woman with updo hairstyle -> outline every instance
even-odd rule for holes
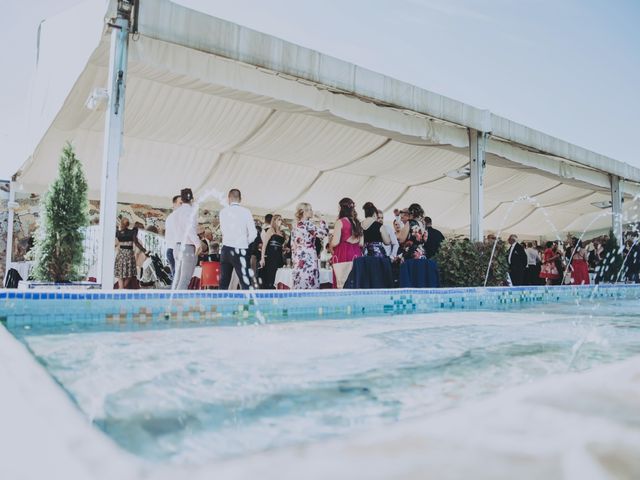
[[[398,235],[398,240],[401,245],[400,253],[405,260],[414,259],[421,259],[426,258],[425,253],[424,244],[427,239],[428,233],[423,222],[424,211],[419,204],[413,203],[408,207],[409,217],[409,221],[405,223]]]
[[[366,202],[363,207],[365,218],[361,224],[363,229],[364,249],[364,255],[378,257],[387,257],[384,245],[390,245],[391,241],[390,237],[386,229],[384,229],[382,223],[377,221],[378,210],[372,202]]]
[[[326,236],[328,232],[328,228],[326,223],[318,217],[314,216],[312,208],[309,203],[299,203],[296,208],[295,219],[296,222],[291,231],[291,250],[293,270],[292,275],[293,289],[318,289],[320,286],[318,257],[316,252],[315,243],[316,237],[322,238]]]
[[[335,265],[343,263],[351,262],[362,255],[362,249],[364,242],[362,226],[357,217],[357,213],[355,209],[355,204],[352,199],[345,197],[339,201],[339,212],[338,219],[335,223],[330,241],[330,245],[333,251],[332,262],[334,266],[334,288],[341,288],[343,284],[342,278],[338,279]],[[342,266],[340,270],[345,270],[345,275],[348,273]],[[339,277],[344,276],[340,273]]]

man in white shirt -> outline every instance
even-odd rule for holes
[[[394,228],[389,225],[384,223],[384,215],[381,210],[377,210],[377,221],[383,225],[383,227],[387,232],[389,236],[391,241],[390,245],[384,245],[385,251],[392,261],[397,255],[399,244]]]
[[[170,268],[173,277],[175,273],[175,261],[174,252],[176,241],[176,232],[174,224],[174,212],[182,203],[180,195],[175,195],[172,200],[172,213],[167,218],[165,222],[165,228],[166,254],[166,258]]]
[[[257,232],[252,214],[247,208],[241,206],[241,192],[237,189],[231,189],[228,195],[229,205],[220,212],[219,217],[222,236],[222,247],[220,255],[220,269],[221,275],[219,289],[227,291],[234,269],[238,277],[242,289],[248,289],[251,284],[253,273],[248,267],[248,245],[256,239]]]
[[[176,249],[178,254],[176,258],[176,269],[172,285],[172,289],[177,290],[186,290],[193,275],[197,261],[196,248],[201,244],[197,234],[198,211],[192,206],[193,196],[191,189],[187,188],[181,191],[181,195],[182,205],[172,213],[173,219],[170,226],[175,229]]]
[[[532,242],[528,242],[525,251],[527,258],[527,265],[525,275],[525,280],[527,285],[535,285],[539,283],[539,277],[541,260],[537,249],[534,247]]]

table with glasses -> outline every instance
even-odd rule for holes
[[[292,274],[294,269],[285,267],[277,270],[274,283],[277,289],[282,290],[291,289],[293,284]],[[331,268],[320,268],[320,288],[324,289],[329,288],[333,288],[333,273]]]

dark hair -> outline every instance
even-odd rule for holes
[[[338,218],[347,218],[351,224],[352,230],[352,236],[358,238],[363,235],[363,230],[361,225],[357,217],[357,213],[355,209],[355,203],[350,198],[346,197],[341,199],[339,203],[340,208]]]
[[[241,199],[241,192],[239,189],[235,188],[234,188],[229,191],[228,196],[229,198],[233,197],[233,198],[238,200],[239,202]]]
[[[365,213],[365,217],[372,217],[377,215],[377,209],[375,206],[372,202],[366,202],[363,207],[364,213]]]
[[[184,203],[190,203],[193,199],[193,194],[191,189],[189,188],[185,188],[181,190],[181,192],[180,197]]]
[[[413,203],[408,207],[408,211],[411,216],[415,219],[421,219],[424,215],[424,211],[420,205],[416,203]]]
[[[546,248],[552,248],[553,244],[553,242],[549,241],[547,241],[546,244]]]
[[[172,199],[172,204],[175,204],[177,200],[181,198],[181,195],[175,195]]]
[[[272,220],[274,214],[270,213],[266,215],[265,216],[265,222],[266,224],[270,224]]]
[[[428,226],[432,224],[432,219],[430,217],[426,216],[424,218],[424,224]]]

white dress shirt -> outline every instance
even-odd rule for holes
[[[254,241],[257,235],[257,231],[255,227],[255,223],[250,211],[246,208],[241,206],[237,203],[231,203],[230,205],[222,209],[219,215],[220,226],[222,234],[222,242],[223,246],[239,249],[247,249],[250,243]]]
[[[197,230],[198,212],[192,205],[186,204],[182,204],[169,216],[174,218],[170,223],[170,230],[176,244],[178,243],[188,245],[192,245],[196,248],[200,246],[200,240],[197,235]]]
[[[527,255],[527,257],[528,265],[532,265],[534,266],[538,263],[539,259],[539,255],[537,249],[533,248],[526,248],[525,251]]]
[[[165,222],[165,238],[167,249],[175,249],[177,241],[177,231],[175,225],[175,209],[167,218]]]
[[[387,254],[390,258],[396,258],[399,247],[399,243],[395,232],[392,226],[387,224],[383,224],[383,228],[387,231],[391,241],[390,245],[384,245],[385,250]]]

